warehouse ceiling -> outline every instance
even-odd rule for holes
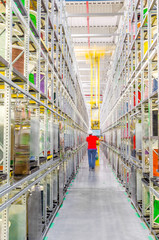
[[[89,110],[90,107],[90,77],[90,64],[84,55],[93,49],[101,49],[105,52],[105,56],[101,59],[100,70],[100,97],[102,102],[105,89],[106,83],[109,76],[113,58],[113,54],[115,50],[119,35],[124,11],[125,10],[124,1],[115,0],[117,1],[110,0],[96,1],[92,0],[88,1],[70,0],[65,0],[66,6],[66,11],[71,33],[74,46],[75,54],[77,62],[80,78],[82,85],[83,92]]]

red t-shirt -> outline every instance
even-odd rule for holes
[[[95,136],[90,135],[90,136],[87,137],[86,140],[88,143],[88,149],[97,149],[96,145],[96,141],[100,139],[99,138]]]

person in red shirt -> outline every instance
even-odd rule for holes
[[[97,150],[96,141],[100,139],[99,138],[95,136],[92,135],[92,131],[89,131],[89,135],[86,139],[86,140],[88,143],[88,154],[89,170],[93,169],[92,170],[96,169],[95,168],[95,159]]]

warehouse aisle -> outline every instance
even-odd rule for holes
[[[125,193],[123,187],[118,183],[109,166],[106,166],[105,161],[101,161],[100,167],[96,167],[96,172],[89,172],[88,169],[87,158],[85,158],[81,164],[76,179],[71,184],[62,207],[56,217],[45,239],[50,240],[122,240],[144,240],[153,239],[150,235],[149,231],[141,220],[137,215]]]

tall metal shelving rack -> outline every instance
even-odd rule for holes
[[[159,44],[159,3],[155,0],[127,0],[127,11],[124,16],[124,21],[119,43],[115,53],[112,73],[108,81],[107,88],[105,93],[106,97],[103,103],[102,108],[101,120],[102,124],[102,131],[105,141],[102,145],[103,150],[106,156],[109,160],[116,174],[124,186],[131,199],[131,200],[140,216],[143,218],[157,239],[159,239],[159,181],[159,160],[158,149],[159,144],[158,121],[158,105],[159,101],[158,96],[159,62],[158,58]]]
[[[85,139],[88,127],[88,116],[84,100],[82,95],[77,73],[75,67],[75,58],[69,31],[65,14],[65,2],[61,0],[27,0],[23,1],[19,0],[9,0],[5,1],[1,0],[0,3],[0,107],[1,111],[0,128],[0,153],[1,157],[0,166],[0,237],[2,240],[15,239],[43,239],[46,233],[50,223],[55,216],[62,202],[69,183],[76,172],[80,162],[86,150]],[[29,151],[33,152],[29,157],[34,157],[32,164],[29,161],[29,169],[27,174],[23,176],[15,175],[15,171],[19,172],[19,164],[16,169],[15,161],[19,156],[18,147],[15,154],[14,142],[19,140],[24,144],[29,141],[30,146]],[[22,157],[28,157],[28,148],[25,144],[25,153]],[[21,128],[22,130],[24,139],[20,138]],[[36,201],[37,208],[32,204]],[[28,131],[30,135],[28,140]],[[15,133],[17,139],[14,139]]]

